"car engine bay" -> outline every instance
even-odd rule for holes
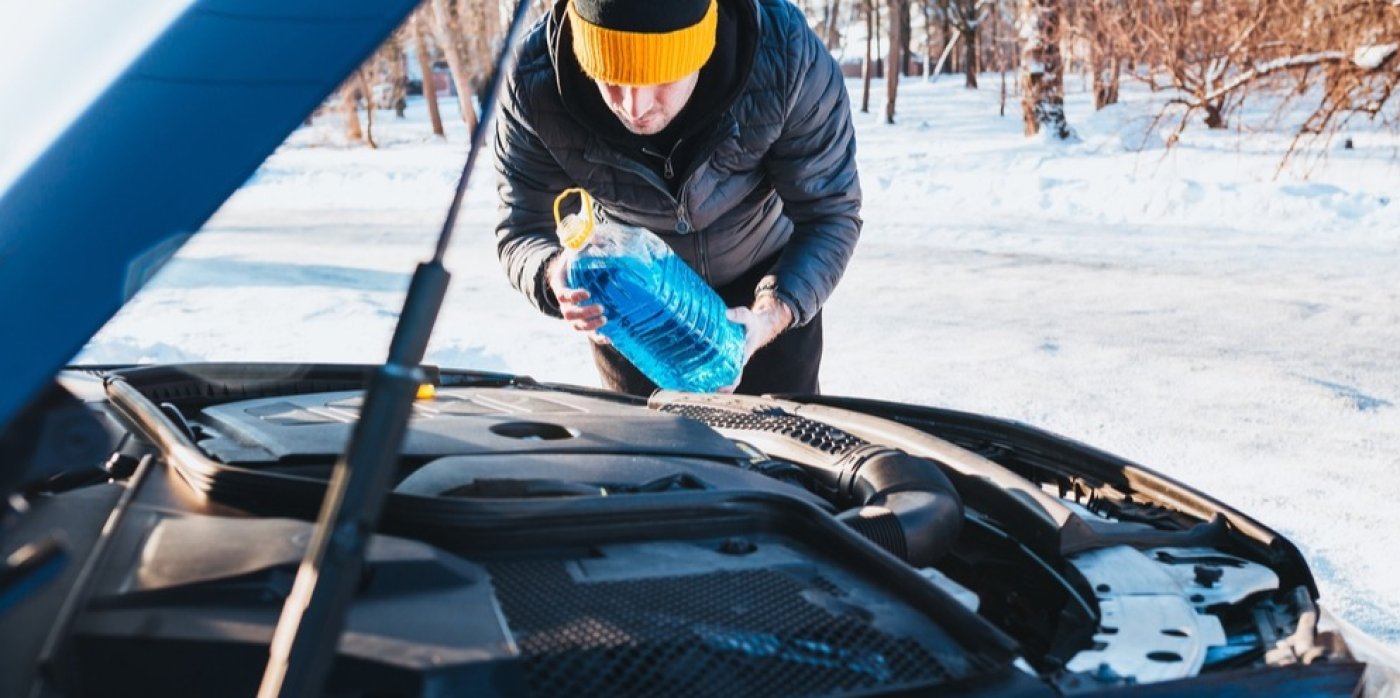
[[[857,695],[937,691],[947,695],[1064,695],[1158,686],[1202,693],[1244,687],[1260,696],[1303,680],[1325,695],[1351,695],[1362,671],[1333,636],[1317,632],[1317,592],[1306,564],[1291,543],[1221,503],[1126,461],[1027,426],[966,413],[845,398],[763,398],[659,392],[648,400],[500,374],[432,369],[417,398],[390,494],[347,620],[327,695]],[[101,417],[112,451],[104,466],[56,477],[30,495],[30,511],[18,526],[37,531],[64,519],[75,562],[28,605],[0,618],[12,676],[70,695],[238,695],[254,693],[277,618],[311,537],[316,512],[358,417],[369,367],[277,364],[193,364],[69,371],[63,384]]]

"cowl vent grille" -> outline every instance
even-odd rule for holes
[[[840,601],[829,582],[805,580],[778,570],[743,570],[640,580],[577,582],[559,560],[491,564],[495,590],[524,658],[531,696],[721,696],[725,698],[787,696],[833,696],[938,685],[951,679],[949,673],[923,646],[911,639],[892,636],[872,626],[864,615]]]
[[[716,429],[766,432],[778,434],[795,439],[810,447],[832,455],[840,455],[867,444],[865,440],[834,427],[800,416],[789,414],[778,408],[765,411],[741,412],[722,408],[690,404],[672,403],[659,407],[660,411],[693,419]]]

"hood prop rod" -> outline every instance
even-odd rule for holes
[[[443,263],[476,159],[491,129],[501,87],[513,64],[515,45],[524,26],[529,0],[519,0],[495,64],[488,93],[432,259],[417,266],[392,338],[387,361],[371,376],[362,408],[345,453],[335,465],[310,543],[301,563],[272,638],[269,659],[258,694],[259,698],[321,696],[338,649],[347,610],[361,585],[367,545],[377,525],[396,470],[416,394],[426,375],[420,366],[451,277]]]

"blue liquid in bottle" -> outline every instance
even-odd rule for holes
[[[617,225],[595,225],[593,220],[572,215],[560,220],[557,200],[555,214],[566,249],[566,281],[569,287],[586,290],[593,301],[603,306],[607,321],[599,330],[623,356],[660,388],[696,392],[712,392],[738,382],[743,367],[745,328],[727,319],[725,302],[657,236],[643,229]],[[580,191],[585,215],[591,216],[591,200]],[[560,195],[560,201],[575,190]]]
[[[608,322],[599,329],[628,360],[660,388],[708,393],[737,382],[743,366],[744,328],[727,320],[725,303],[684,261],[668,250],[656,260],[644,260],[629,256],[611,257],[580,256],[568,269],[568,285],[585,290],[604,307]]]

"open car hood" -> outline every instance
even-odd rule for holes
[[[0,194],[0,316],[0,326],[10,333],[5,352],[6,381],[0,382],[0,425],[5,425],[230,196],[284,139],[402,20],[417,3],[412,0],[193,0],[42,150]]]

